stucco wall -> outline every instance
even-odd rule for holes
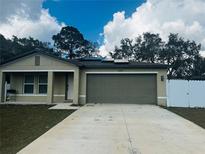
[[[46,94],[45,96],[41,95],[36,96],[38,95],[34,96],[30,95],[25,95],[23,96],[17,96],[13,97],[15,96],[11,97],[11,101],[25,102],[29,102],[27,103],[32,102],[38,102],[45,103],[47,99],[47,98]]]
[[[157,101],[158,105],[166,106],[167,102],[166,93],[166,78],[167,70],[165,69],[83,69],[80,73],[80,84],[79,99],[79,103],[84,104],[86,103],[86,73],[97,72],[107,72],[124,73],[128,72],[144,73],[148,73],[153,72],[151,73],[156,73],[157,77]],[[161,76],[164,76],[164,81],[161,81]]]

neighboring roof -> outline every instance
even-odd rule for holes
[[[73,64],[81,68],[152,68],[167,69],[168,67],[169,66],[164,64],[148,63],[140,63],[131,61],[128,63],[115,63],[112,61],[103,61],[102,58],[90,58],[72,59],[67,59],[59,57],[51,53],[48,53],[51,51],[43,50],[45,51],[36,49],[29,52],[25,52],[27,53],[20,55],[8,60],[1,64],[2,65],[18,59],[34,54],[41,54],[49,56],[57,59],[66,62]]]

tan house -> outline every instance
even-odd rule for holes
[[[6,85],[10,84],[9,89],[14,92],[10,97],[9,101],[18,101],[50,103],[71,102],[76,104],[95,103],[125,103],[148,104],[156,104],[166,106],[166,81],[167,65],[160,64],[140,63],[117,60],[83,59],[67,60],[59,58],[45,52],[39,51],[32,51],[5,63],[0,66],[0,98],[1,102],[8,101],[6,91]]]

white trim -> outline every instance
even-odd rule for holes
[[[65,95],[63,94],[54,94],[54,96],[61,97],[65,97]]]
[[[84,97],[85,99],[86,95],[81,95],[78,97]]]
[[[75,72],[75,70],[2,70],[2,72]]]
[[[159,72],[141,72],[135,71],[137,72],[84,72],[87,74],[156,74]]]
[[[158,99],[167,99],[167,97],[165,97],[159,96]]]
[[[17,95],[14,94],[13,96],[47,96],[47,94],[15,94]]]

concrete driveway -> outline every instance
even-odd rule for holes
[[[130,105],[99,104],[92,106],[84,106],[43,135],[19,152],[19,154],[205,154],[205,130],[189,121],[184,119],[177,115],[157,106],[145,105]]]

